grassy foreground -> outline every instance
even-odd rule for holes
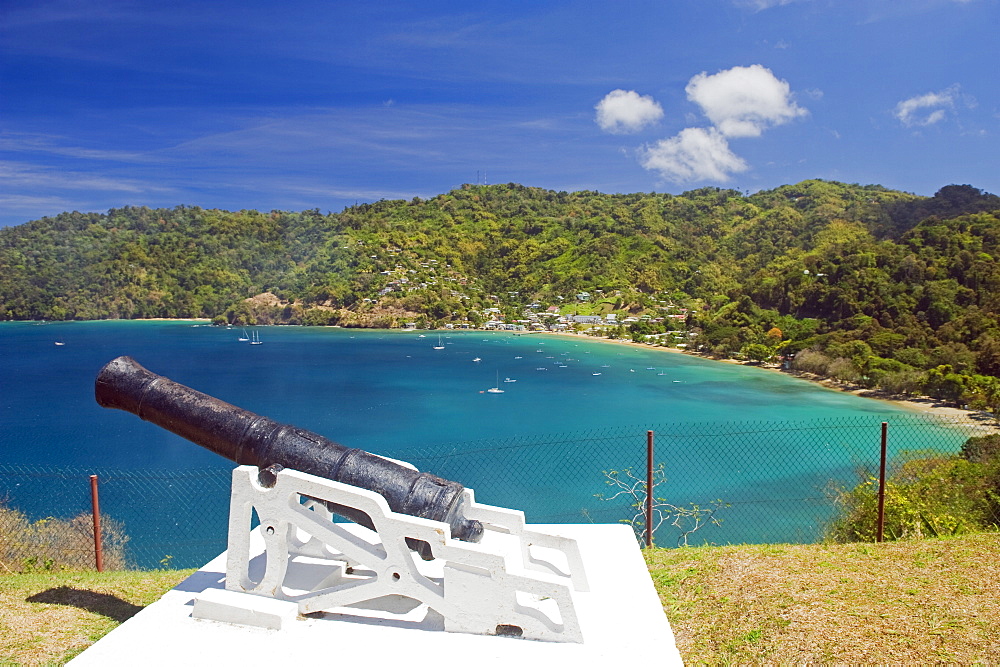
[[[159,571],[127,571],[107,572],[81,571],[0,575],[0,665],[39,665],[62,664],[74,657],[140,609],[156,600],[195,570],[163,570]]]
[[[680,652],[687,664],[768,663],[919,663],[936,662],[1000,664],[1000,534],[990,533],[947,539],[847,545],[751,545],[648,550],[644,553],[655,585],[674,630]],[[190,574],[193,570],[102,573],[82,572],[0,575],[0,664],[62,664]]]
[[[877,544],[797,545],[755,545],[646,550],[648,567],[674,631],[679,651],[687,664],[767,663],[772,664],[836,663],[841,664],[924,664],[929,663],[1000,664],[1000,534],[990,533],[937,540],[914,540]]]

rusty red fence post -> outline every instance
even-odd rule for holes
[[[879,477],[877,527],[876,542],[883,542],[885,515],[884,517],[885,495],[886,460],[887,450],[887,436],[888,422],[881,422],[881,429],[880,471]]]
[[[647,433],[647,463],[645,516],[646,528],[646,548],[653,547],[653,503],[654,485],[653,481],[654,459],[654,431],[650,430]]]
[[[103,557],[98,490],[98,476],[94,474],[90,476],[94,538],[95,559],[97,572],[103,572]]]

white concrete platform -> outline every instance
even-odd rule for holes
[[[310,665],[333,664],[412,667],[452,665],[552,665],[556,666],[607,665],[637,662],[660,665],[682,665],[671,631],[630,526],[610,524],[549,524],[528,526],[532,529],[573,538],[580,545],[591,590],[572,594],[585,641],[581,644],[534,641],[515,638],[443,632],[433,619],[402,621],[398,619],[343,617],[328,612],[320,617],[289,616],[287,604],[260,597],[260,604],[247,612],[255,615],[253,626],[236,625],[192,617],[196,598],[199,605],[226,604],[227,595],[244,595],[224,591],[226,559],[225,552],[72,660],[73,667],[133,664],[152,665]]]

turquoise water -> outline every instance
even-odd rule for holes
[[[257,328],[264,345],[253,346],[237,340],[243,331],[183,322],[105,322],[77,323],[0,323],[0,443],[6,464],[92,468],[179,470],[232,467],[227,461],[130,414],[98,407],[93,398],[93,380],[103,364],[120,355],[130,355],[150,370],[241,407],[316,432],[345,445],[403,459],[416,459],[420,467],[474,487],[481,501],[525,510],[530,521],[580,521],[582,508],[595,505],[594,494],[603,490],[601,470],[644,465],[644,430],[662,424],[677,425],[728,422],[794,422],[864,418],[865,424],[908,414],[895,406],[827,389],[774,372],[584,338],[457,331],[440,334],[445,348],[437,351],[438,333],[286,327]],[[657,446],[668,463],[674,492],[692,495],[700,502],[716,497],[732,499],[763,492],[799,497],[852,466],[852,453],[845,449],[833,459],[815,457],[817,451],[838,445],[838,436],[824,434],[818,442],[795,432],[753,447],[754,466],[709,444],[696,450],[668,437]],[[568,447],[523,447],[528,441],[549,442],[549,435],[630,431],[636,433],[635,446],[599,437],[576,437]],[[753,540],[753,536],[731,524],[727,531],[712,538],[733,541]],[[614,521],[598,505],[589,518]],[[213,495],[212,513],[224,513],[225,504]],[[788,522],[786,539],[804,530]],[[130,529],[137,544],[147,540],[136,529]],[[486,392],[496,385],[503,393]]]
[[[656,423],[772,420],[799,421],[864,414],[902,413],[894,406],[830,390],[777,373],[652,350],[576,338],[459,331],[441,335],[445,350],[434,350],[438,335],[395,331],[266,327],[258,329],[264,344],[255,347],[236,341],[243,331],[177,322],[112,321],[80,323],[0,323],[0,413],[3,451],[10,462],[131,467],[193,467],[218,458],[130,415],[100,408],[93,400],[93,379],[104,363],[120,355],[130,355],[150,370],[254,412],[313,430],[344,444],[392,456],[413,446]],[[504,390],[503,394],[484,393],[495,385]]]

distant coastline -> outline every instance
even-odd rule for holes
[[[525,334],[577,339],[583,338],[603,343],[615,344],[668,353],[681,354],[717,362],[748,366],[771,372],[776,372],[798,378],[834,391],[850,393],[862,398],[887,402],[912,412],[944,417],[960,417],[982,422],[983,428],[993,432],[1000,432],[1000,420],[989,412],[956,407],[927,396],[916,396],[884,395],[869,389],[798,371],[786,369],[777,364],[763,364],[735,359],[719,358],[679,349],[635,342],[630,340],[591,336],[582,333],[553,331],[532,331]],[[94,320],[96,321],[187,322],[210,323],[211,318],[138,318],[127,320]],[[251,329],[257,326],[289,326],[285,325],[251,325]],[[384,329],[403,333],[404,329]]]
[[[804,380],[831,390],[854,394],[862,398],[886,402],[913,412],[945,417],[961,417],[983,422],[984,428],[994,432],[1000,432],[1000,423],[990,412],[960,408],[949,405],[927,396],[887,396],[868,389],[803,372],[785,369],[777,364],[761,364],[734,359],[722,359],[680,349],[634,342],[630,340],[588,336],[584,334],[564,332],[537,332],[546,335],[570,338],[583,337],[600,342],[631,346],[644,349],[691,356],[712,361],[752,367],[771,372],[777,372]]]

